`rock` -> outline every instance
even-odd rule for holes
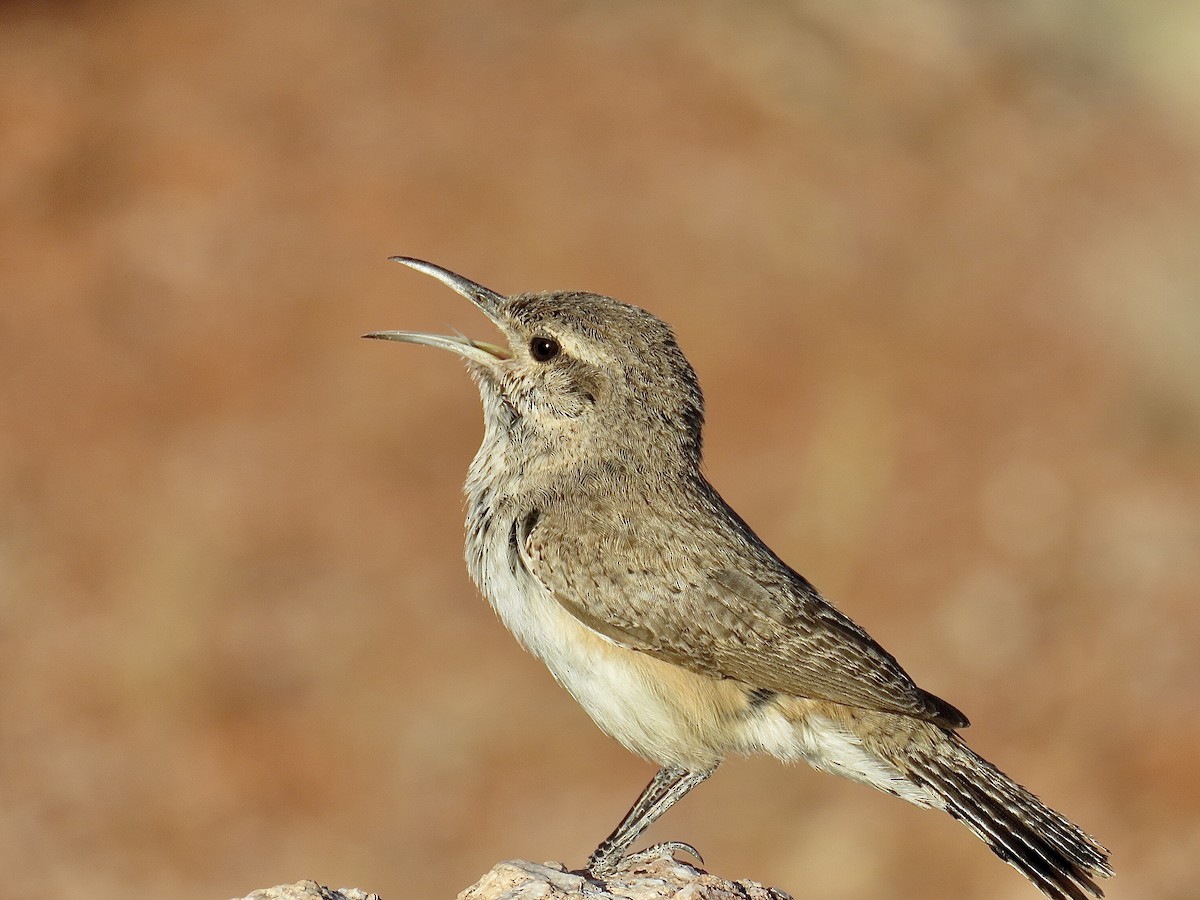
[[[458,900],[661,900],[668,897],[677,900],[791,900],[789,895],[777,889],[765,887],[753,881],[730,882],[669,857],[662,857],[631,866],[606,879],[597,879],[566,871],[565,867],[556,863],[538,864],[525,861],[510,861],[499,863],[476,884],[459,894]]]
[[[335,890],[318,884],[309,880],[254,891],[242,900],[381,900],[377,894],[369,894],[361,890],[345,888]]]
[[[670,857],[665,856],[630,865],[612,876],[602,879],[570,872],[560,863],[539,864],[526,861],[508,861],[499,863],[476,883],[458,895],[458,900],[665,900],[793,900],[786,892],[747,880],[734,882],[712,875]],[[381,900],[379,895],[356,889],[331,889],[309,880],[255,891],[243,900]]]

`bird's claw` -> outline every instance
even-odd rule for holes
[[[697,849],[689,843],[678,841],[667,841],[655,845],[642,852],[657,857],[672,857],[677,852],[682,852],[691,856],[703,866],[704,859]]]
[[[673,858],[676,852],[687,853],[703,865],[704,861],[700,853],[690,844],[680,841],[668,841],[653,845],[648,848],[622,857],[616,860],[596,859],[589,860],[587,872],[597,876],[609,876],[620,870],[658,859]]]

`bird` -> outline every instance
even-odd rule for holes
[[[500,331],[506,344],[421,332],[377,331],[362,336],[439,348],[461,357],[480,392],[485,434],[467,476],[466,561],[471,577],[506,627],[610,737],[660,768],[620,823],[588,858],[584,872],[600,880],[641,859],[683,851],[703,860],[691,845],[672,840],[631,855],[630,848],[646,829],[731,755],[766,754],[852,779],[921,807],[945,810],[1048,897],[1078,900],[1104,896],[1096,880],[1112,877],[1108,849],[969,748],[960,733],[970,722],[955,706],[919,687],[893,656],[766,545],[710,484],[701,466],[704,400],[696,374],[667,323],[638,307],[582,290],[503,295],[431,262],[398,255],[390,259],[438,280],[476,306]]]

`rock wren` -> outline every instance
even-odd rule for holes
[[[394,260],[437,279],[475,304],[504,334],[508,347],[457,336],[390,331],[364,335],[446,349],[463,358],[482,395],[485,432],[467,478],[467,561],[473,580],[516,639],[543,663],[605,733],[661,768],[616,829],[590,856],[586,871],[601,879],[632,859],[692,847],[674,841],[628,857],[631,844],[681,797],[710,776],[727,754],[769,753],[861,782],[920,806],[946,810],[1051,898],[1102,897],[1094,879],[1111,877],[1106,848],[972,751],[956,732],[969,722],[957,708],[918,687],[893,657],[767,547],[707,481],[701,469],[702,394],[695,374],[666,323],[643,310],[603,296],[580,292],[528,293],[506,297],[427,261],[395,256]]]

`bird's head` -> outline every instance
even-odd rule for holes
[[[651,472],[679,467],[694,469],[700,458],[703,399],[694,371],[679,348],[669,326],[648,312],[605,296],[581,292],[544,292],[505,296],[427,261],[395,256],[391,259],[438,279],[477,306],[505,336],[507,346],[456,336],[397,331],[372,332],[363,337],[409,342],[449,350],[465,360],[481,391],[489,437],[501,437],[540,457],[547,453],[614,466],[626,465]]]

